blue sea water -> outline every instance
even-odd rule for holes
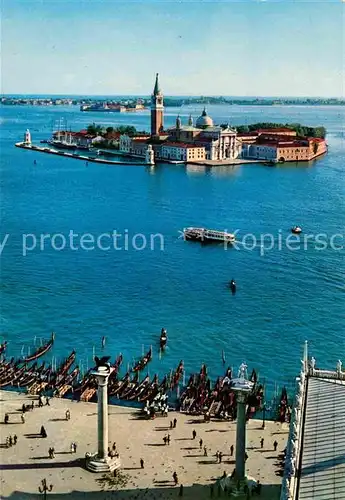
[[[83,367],[91,365],[93,351],[100,353],[100,337],[107,336],[105,352],[114,357],[122,351],[127,365],[153,345],[154,358],[149,367],[150,375],[157,372],[161,377],[183,359],[187,374],[199,370],[202,362],[206,363],[213,378],[225,371],[220,357],[223,349],[228,365],[236,367],[245,360],[250,368],[255,367],[271,386],[291,383],[299,370],[303,343],[307,339],[318,366],[335,368],[337,358],[345,358],[345,279],[344,249],[317,250],[312,244],[305,250],[274,249],[261,256],[259,244],[251,251],[188,243],[179,238],[179,229],[191,225],[239,231],[240,238],[249,232],[258,237],[265,232],[286,237],[292,224],[300,224],[306,233],[344,234],[345,209],[344,108],[315,106],[210,106],[208,110],[216,123],[244,124],[261,121],[298,122],[309,125],[324,125],[328,131],[329,154],[309,164],[286,164],[274,168],[258,165],[213,168],[160,165],[152,169],[144,167],[100,165],[26,151],[14,147],[28,126],[35,143],[50,136],[52,122],[63,116],[74,131],[94,122],[107,125],[132,124],[141,130],[149,128],[149,113],[125,114],[83,113],[76,107],[2,107],[0,124],[1,164],[1,240],[9,234],[1,256],[1,341],[9,340],[8,355],[18,355],[37,339],[47,338],[54,329],[57,341],[46,359],[62,359],[74,348]],[[130,244],[128,250],[52,250],[47,239],[43,251],[38,247],[22,256],[22,234],[68,234],[71,230],[79,235],[89,233],[96,235],[112,232],[148,235],[158,233],[164,235],[164,251],[157,242],[154,250],[135,251]],[[168,347],[161,359],[158,354],[158,338],[162,325],[168,329]],[[181,120],[187,120],[189,112],[198,117],[200,106],[180,109]],[[166,109],[166,126],[173,125],[177,110]],[[234,297],[228,292],[227,281],[236,278],[238,290]]]

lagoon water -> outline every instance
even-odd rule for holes
[[[184,359],[187,374],[199,370],[202,362],[206,363],[213,378],[225,371],[220,357],[223,349],[228,364],[237,367],[245,359],[250,369],[254,366],[270,385],[291,384],[299,369],[303,343],[307,339],[318,366],[334,368],[339,357],[345,362],[345,250],[327,248],[321,251],[311,244],[304,250],[273,249],[262,256],[259,244],[252,250],[224,248],[220,245],[202,246],[179,239],[179,229],[191,225],[239,231],[239,238],[250,232],[258,238],[264,233],[287,237],[291,225],[300,224],[306,233],[344,234],[345,210],[344,107],[268,106],[210,106],[208,111],[217,123],[229,122],[234,125],[264,121],[295,122],[311,125],[324,125],[328,131],[329,154],[309,164],[285,164],[274,168],[258,165],[213,168],[160,165],[154,168],[100,165],[21,150],[14,147],[28,126],[36,143],[51,136],[51,122],[63,116],[74,131],[94,122],[107,125],[132,124],[139,129],[149,129],[149,113],[125,114],[83,113],[76,107],[23,107],[1,106],[1,236],[9,235],[1,257],[1,341],[9,340],[8,355],[19,355],[53,330],[57,333],[54,349],[47,357],[60,360],[74,348],[84,369],[92,363],[93,348],[99,354],[101,337],[106,336],[106,352],[114,357],[122,351],[127,365],[153,344],[154,357],[148,371],[162,376]],[[136,251],[130,243],[128,250],[53,250],[47,241],[43,250],[38,247],[22,256],[22,234],[68,234],[71,230],[79,235],[112,232],[148,235],[158,233],[164,235],[164,251],[157,242],[154,250]],[[173,125],[177,111],[185,121],[190,113],[198,117],[201,107],[166,110],[166,126]],[[161,360],[158,355],[158,338],[162,325],[168,329],[168,347]],[[227,281],[236,278],[238,290],[234,297],[228,292]],[[336,244],[345,245],[339,236]]]

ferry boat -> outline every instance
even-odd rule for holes
[[[189,228],[184,228],[183,232],[185,240],[191,240],[203,242],[217,242],[235,243],[235,235],[231,233],[210,229],[191,227],[187,227]]]

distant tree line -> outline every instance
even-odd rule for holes
[[[139,133],[145,133],[137,131],[136,127],[132,126],[121,126],[115,127],[111,126],[105,127],[101,125],[97,125],[94,123],[92,124],[91,124],[87,127],[87,131],[89,134],[101,136],[103,137],[113,132],[117,132],[121,134],[126,134],[130,136],[133,136]]]
[[[322,126],[313,127],[307,126],[302,125],[298,123],[288,123],[284,124],[280,123],[261,122],[252,124],[236,126],[237,132],[241,133],[254,131],[258,129],[272,129],[276,128],[287,127],[295,131],[299,137],[300,136],[320,138],[325,138],[326,134],[326,129]],[[227,127],[224,123],[222,126]]]

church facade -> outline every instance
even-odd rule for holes
[[[237,138],[237,131],[227,126],[220,126],[214,125],[212,118],[207,114],[206,107],[196,120],[195,125],[191,115],[184,125],[179,115],[176,119],[176,123],[174,127],[164,130],[164,100],[159,81],[159,75],[156,74],[155,84],[151,98],[151,136],[144,141],[142,137],[135,137],[121,136],[120,141],[120,150],[124,152],[130,152],[135,155],[144,156],[144,150],[151,143],[156,158],[174,161],[191,162],[197,162],[204,159],[211,160],[224,161],[237,158],[241,151],[241,142]]]

